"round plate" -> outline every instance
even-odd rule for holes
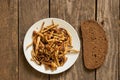
[[[25,56],[29,64],[35,69],[40,72],[47,74],[57,74],[63,72],[68,69],[74,64],[77,59],[79,55],[79,53],[77,53],[73,54],[75,53],[69,54],[70,53],[66,54],[67,59],[68,58],[64,65],[60,67],[56,68],[58,69],[53,71],[49,70],[46,70],[44,66],[45,65],[38,65],[33,61],[31,61],[31,52],[33,47],[32,46],[30,47],[26,50],[26,48],[32,41],[32,35],[34,30],[38,31],[39,30],[40,30],[42,23],[45,22],[44,26],[47,26],[51,24],[52,20],[53,20],[55,24],[59,24],[58,28],[59,27],[61,27],[67,30],[71,36],[72,40],[72,45],[74,49],[79,50],[80,50],[80,41],[77,33],[73,27],[68,23],[65,21],[61,19],[55,18],[47,18],[40,20],[31,26],[29,30],[27,32],[25,36],[23,45],[24,53]]]

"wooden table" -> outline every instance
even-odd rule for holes
[[[119,22],[120,16],[120,0],[0,0],[0,80],[120,80],[120,51],[120,26],[119,28],[120,20]],[[80,37],[80,22],[86,20],[91,19],[96,20],[103,25],[103,27],[106,32],[109,42],[109,47],[105,62],[104,63],[99,69],[91,71],[86,69],[84,66],[83,59],[82,54],[83,56],[82,48],[80,54],[80,55],[75,64],[68,70],[60,74],[54,75],[49,75],[38,72],[31,67],[27,62],[25,58],[23,53],[23,49],[22,44],[23,46],[23,40],[26,32],[30,27],[33,24],[37,21],[44,18],[48,18],[46,17],[54,17],[63,19],[70,23],[77,31]]]

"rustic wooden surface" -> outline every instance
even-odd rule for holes
[[[120,29],[120,1],[118,0],[0,0],[0,80],[120,80]],[[60,74],[54,75],[49,75],[38,72],[31,67],[27,62],[23,54],[23,48],[22,50],[23,40],[26,32],[30,27],[33,24],[37,21],[44,18],[48,18],[46,17],[54,17],[63,19],[70,23],[76,30],[77,31],[80,38],[81,39],[80,23],[85,20],[91,19],[96,20],[103,25],[103,29],[107,32],[106,33],[108,39],[109,47],[107,56],[105,61],[103,65],[99,69],[95,70],[92,71],[88,70],[84,67],[83,58],[82,59],[83,54],[82,47],[81,50],[80,55],[75,64],[68,70]]]
[[[97,10],[97,18],[98,22],[102,22],[103,23],[103,27],[106,32],[106,33],[108,40],[108,45],[109,43],[108,49],[108,53],[106,57],[106,61],[105,61],[103,66],[97,70],[96,75],[96,80],[118,80],[118,55],[120,52],[120,50],[118,53],[118,50],[120,42],[118,42],[118,38],[119,38],[118,32],[120,31],[119,28],[120,28],[118,23],[119,17],[119,0],[98,0],[97,3],[98,4],[97,7],[98,7]],[[119,59],[120,61],[120,58]]]
[[[17,10],[18,6],[17,5],[18,1],[16,0],[8,1],[10,0],[0,0],[0,80],[17,80],[18,78],[18,14],[17,16],[18,12]]]

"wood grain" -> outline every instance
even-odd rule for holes
[[[118,42],[119,34],[118,36],[119,28],[118,22],[119,18],[119,0],[98,0],[97,5],[97,18],[98,22],[102,22],[104,30],[106,31],[106,33],[108,40],[108,45],[109,43],[108,49],[108,53],[106,57],[106,62],[105,60],[104,65],[99,68],[96,73],[96,80],[118,80],[118,52],[119,54],[118,49],[119,45],[117,44],[120,44],[120,42]]]
[[[17,80],[18,78],[18,20],[17,22],[18,18],[18,11],[17,13],[18,7],[16,6],[18,6],[17,2],[19,1],[15,0],[11,0],[13,1],[7,0],[0,0],[0,80]]]
[[[118,34],[119,32],[118,37],[119,37],[118,42],[118,46],[119,44],[118,49],[118,57],[119,55],[118,60],[118,80],[120,80],[120,24],[119,22],[119,25]],[[119,12],[119,19],[120,17],[120,10]],[[119,3],[120,3],[120,2],[119,1]]]
[[[119,55],[118,60],[118,80],[120,80],[120,0],[119,1],[119,19],[118,23],[119,23],[118,36],[119,37],[118,40],[118,57]]]
[[[47,80],[49,79],[49,75],[41,74],[43,73],[38,72],[29,65],[24,56],[23,49],[23,40],[26,32],[30,27],[33,24],[37,21],[43,18],[45,18],[49,16],[49,12],[48,5],[49,7],[48,3],[49,4],[48,2],[50,1],[46,0],[19,0],[19,80]]]
[[[118,80],[120,80],[120,24],[119,22],[119,25],[118,34],[119,32],[118,37],[119,37],[118,42],[118,46],[119,44],[118,49]],[[120,15],[120,13],[118,14]],[[118,17],[120,18],[120,16]]]
[[[63,19],[70,23],[73,27],[77,30],[78,34],[80,37],[81,39],[80,32],[80,22],[84,20],[91,19],[95,19],[95,0],[50,0],[50,15],[51,13],[50,17],[55,17]],[[50,76],[50,80],[95,80],[95,71],[90,71],[85,68],[83,62],[82,56],[83,52],[81,48],[81,50],[80,55],[76,62],[70,69],[63,73],[56,75],[52,75]]]

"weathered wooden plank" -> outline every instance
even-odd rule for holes
[[[119,30],[118,28],[119,32],[118,31],[119,35],[118,33],[119,38],[118,41],[119,39],[118,43],[119,47],[118,45],[118,56],[119,54],[118,61],[118,80],[120,80],[120,23],[119,26]],[[118,14],[120,15],[120,13]],[[119,17],[120,17],[120,16],[119,16]]]
[[[119,35],[118,33],[119,38],[118,45],[119,45],[118,48],[118,56],[119,54],[118,61],[118,80],[120,80],[120,23],[119,26],[119,30],[118,28],[119,32],[118,31]],[[120,15],[120,13],[118,14]],[[119,17],[120,17],[120,16],[119,16]]]
[[[45,18],[49,16],[49,10],[48,6],[49,2],[48,0],[19,0],[19,80],[48,80],[49,76],[50,75],[41,74],[43,73],[38,72],[31,67],[26,60],[23,53],[23,45],[22,45],[24,37],[26,32],[30,27],[33,24],[37,21],[43,18]]]
[[[118,37],[118,57],[119,55],[118,60],[118,80],[120,80],[120,0],[119,1],[119,24],[118,35],[119,39]]]
[[[98,70],[97,68],[96,76],[96,80],[118,80],[118,45],[119,43],[120,45],[120,41],[118,44],[118,39],[119,34],[118,36],[119,28],[118,22],[119,18],[119,0],[98,0],[97,5],[98,3],[97,8],[97,18],[98,22],[102,22],[104,30],[106,31],[106,33],[108,40],[108,45],[109,43],[108,49],[108,53],[106,57],[106,59],[103,66],[101,66]]]
[[[15,0],[11,0],[13,1],[7,0],[0,0],[0,80],[17,80],[18,78],[18,20],[17,22],[18,18],[18,11],[17,13],[18,7],[16,6],[18,6],[17,2],[19,1]]]
[[[80,36],[80,22],[84,20],[91,19],[95,19],[95,0],[50,0],[50,15],[51,13],[50,17],[57,17],[65,20],[70,23],[70,24],[74,26],[74,27],[77,31]],[[95,71],[89,71],[85,68],[83,62],[82,55],[83,53],[81,48],[81,50],[80,55],[75,64],[70,69],[63,73],[56,75],[52,75],[50,76],[50,80],[95,80]]]

